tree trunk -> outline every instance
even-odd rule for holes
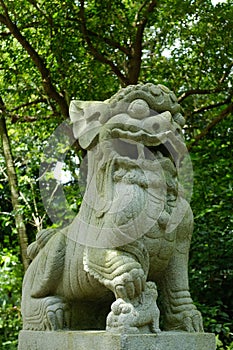
[[[19,240],[20,246],[23,265],[25,272],[29,264],[29,259],[27,256],[28,237],[27,236],[26,229],[23,216],[20,212],[19,192],[16,173],[13,160],[10,143],[9,137],[7,131],[6,123],[4,115],[4,109],[0,107],[0,134],[2,141],[3,150],[6,166],[8,178],[11,194],[11,200],[13,209],[15,212],[15,222]]]

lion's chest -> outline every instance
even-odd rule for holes
[[[176,230],[175,230],[169,234],[164,234],[166,233],[160,230],[158,225],[155,225],[154,229],[155,231],[152,230],[151,232],[144,236],[144,243],[148,251],[150,258],[150,268],[156,273],[160,272],[166,268],[172,256],[173,256],[176,245]]]

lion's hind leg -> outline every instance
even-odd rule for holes
[[[35,253],[32,261],[25,275],[23,285],[21,309],[23,318],[23,329],[40,330],[54,330],[69,327],[69,305],[57,292],[60,284],[63,279],[66,247],[66,237],[63,231],[53,232],[47,237],[46,231],[37,236],[37,241],[31,245],[30,251]],[[40,249],[32,250],[38,245]]]

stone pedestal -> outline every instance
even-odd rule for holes
[[[104,331],[48,331],[44,332],[40,331],[21,331],[19,335],[19,345],[18,350],[85,350],[89,349],[98,350],[215,350],[215,335],[208,333],[197,333],[175,332],[163,332],[157,335],[153,334],[114,334]]]

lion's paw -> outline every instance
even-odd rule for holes
[[[116,296],[116,298],[121,298],[125,300],[131,300],[142,293],[144,291],[146,282],[146,277],[144,272],[138,263],[139,267],[140,268],[135,268],[128,272],[126,272],[121,275],[116,277],[111,281],[112,287]]]
[[[69,305],[60,298],[58,297],[47,297],[45,301],[45,312],[44,321],[45,329],[48,330],[59,330],[63,329],[67,327],[68,329],[70,322],[70,314]]]
[[[180,312],[181,313],[167,315],[166,318],[165,329],[168,330],[180,330],[190,332],[204,332],[203,325],[202,317],[200,312],[194,307],[190,310],[188,310]]]

